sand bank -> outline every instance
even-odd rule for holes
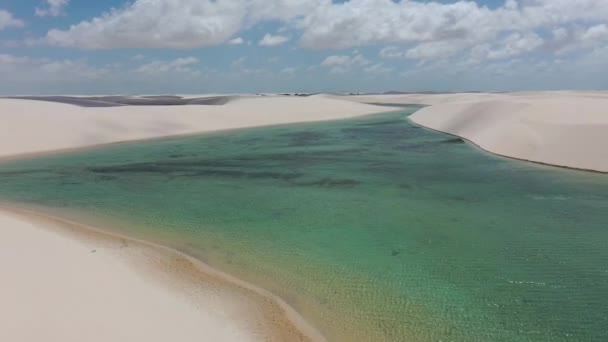
[[[85,232],[73,222],[66,229],[66,222],[30,214],[1,212],[0,217],[0,270],[3,275],[3,289],[0,293],[0,340],[15,341],[47,340],[52,341],[259,341],[290,341],[323,340],[322,336],[309,326],[285,303],[268,292],[205,267],[193,267],[197,262],[173,251],[169,252],[161,247]],[[386,111],[386,108],[321,96],[299,97],[232,97],[224,104],[208,106],[129,106],[85,107],[75,104],[22,99],[0,99],[0,157],[21,156],[27,154],[86,147],[107,143],[266,125],[338,119]]]
[[[85,147],[114,142],[152,138],[165,136],[288,123],[338,119],[386,111],[386,108],[337,99],[321,95],[306,97],[237,97],[222,105],[202,106],[121,106],[97,108],[85,107],[61,103],[20,99],[0,99],[0,157],[65,149]]]
[[[0,341],[221,341],[323,341],[322,336],[309,326],[281,300],[264,291],[230,277],[178,252],[152,244],[103,233],[93,228],[25,209],[2,207],[0,211],[0,269],[3,273],[0,314]]]
[[[608,92],[586,92],[562,91],[560,92],[539,92],[492,94],[481,93],[422,95],[414,94],[394,95],[354,96],[348,98],[355,101],[381,103],[424,104],[429,106],[413,114],[410,118],[413,122],[435,130],[459,136],[490,152],[504,156],[551,165],[604,172],[608,172]]]

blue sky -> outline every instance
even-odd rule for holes
[[[474,90],[497,91],[543,89],[607,89],[608,82],[608,0],[465,0],[422,1],[360,0],[340,1],[320,0],[105,0],[1,0],[0,9],[0,94],[153,93],[386,91],[391,90],[416,91],[457,91]]]

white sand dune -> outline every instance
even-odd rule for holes
[[[115,142],[238,128],[299,122],[338,119],[386,111],[386,108],[351,102],[319,95],[308,97],[241,97],[220,106],[154,106],[91,108],[85,108],[67,104],[19,99],[0,99],[0,157],[73,148],[77,148]]]
[[[179,276],[161,269],[167,257],[155,250],[147,249],[129,242],[128,250],[120,243],[97,237],[83,240],[73,238],[87,233],[80,228],[58,234],[56,227],[47,220],[30,220],[0,212],[0,269],[2,288],[0,292],[0,341],[215,341],[291,341],[324,340],[321,336],[280,299],[269,300],[271,294],[263,295],[234,280],[221,282],[203,271],[196,283],[176,281]],[[385,111],[386,108],[334,99],[324,96],[306,97],[242,97],[220,106],[170,106],[85,108],[67,104],[21,99],[0,99],[0,157],[5,157],[83,147],[115,142],[256,126],[336,119]]]
[[[2,276],[2,290],[0,294],[0,341],[157,341],[254,341],[253,336],[241,322],[239,303],[233,303],[231,295],[218,292],[216,303],[207,303],[209,310],[198,310],[196,302],[176,296],[175,292],[156,281],[149,281],[149,276],[136,271],[126,262],[124,256],[141,257],[132,255],[145,251],[121,250],[109,242],[77,241],[51,231],[47,222],[44,229],[38,223],[0,212],[0,268]]]
[[[268,341],[324,341],[323,337],[280,300],[270,300],[272,295],[207,267],[191,258],[162,247],[100,232],[93,228],[26,209],[2,207],[0,211],[0,269],[2,276],[2,290],[0,296],[0,341],[28,342],[33,341],[91,342],[122,341],[203,341],[226,342]]]
[[[429,106],[413,114],[409,117],[413,122],[432,129],[459,136],[490,152],[504,156],[541,163],[565,167],[604,172],[608,172],[608,92],[585,92],[563,91],[561,92],[538,92],[495,94],[480,94],[394,95],[354,96],[350,100],[363,102],[424,104]]]

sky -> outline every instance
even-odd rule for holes
[[[298,92],[469,91],[522,91],[527,90],[608,89],[608,0],[451,0],[433,1],[411,0],[110,0],[0,0],[0,94],[130,94]]]

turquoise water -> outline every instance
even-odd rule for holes
[[[284,298],[333,341],[608,341],[608,175],[552,168],[495,157],[479,151],[453,137],[421,129],[403,119],[417,108],[411,107],[402,111],[349,120],[280,126],[113,145],[91,150],[10,162],[0,165],[0,198],[15,202],[40,205],[60,211],[75,210],[94,221],[112,222],[112,228],[136,237],[153,240],[185,251],[218,268],[263,287]]]

